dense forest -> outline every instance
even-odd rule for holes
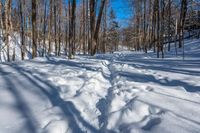
[[[125,46],[131,50],[141,50],[147,53],[149,49],[157,53],[157,57],[164,57],[166,51],[170,51],[172,43],[175,43],[176,50],[182,48],[183,54],[184,57],[184,38],[189,38],[200,37],[200,2],[197,0],[129,0],[125,1],[130,5],[127,7],[132,13],[131,17],[128,21],[127,26],[120,25],[116,18],[115,10],[113,10],[111,6],[112,0],[1,0],[0,5],[0,21],[1,35],[4,45],[1,44],[1,51],[5,49],[7,56],[7,61],[15,60],[15,47],[10,47],[9,38],[15,36],[14,33],[20,34],[20,38],[21,59],[24,60],[24,57],[27,52],[27,47],[31,46],[31,53],[32,57],[51,55],[59,56],[64,54],[70,58],[73,58],[77,52],[94,56],[97,53],[104,53],[117,51],[119,46]]]

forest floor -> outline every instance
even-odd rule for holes
[[[115,133],[113,132],[132,133],[199,133],[200,131],[200,40],[186,41],[185,52],[185,61],[180,57],[174,57],[174,52],[168,53],[165,59],[157,59],[154,53],[145,54],[140,52],[117,52],[113,54],[97,55],[93,57],[79,55],[73,60],[69,60],[65,57],[52,57],[38,58],[31,60],[0,64],[0,133],[66,133],[70,132],[77,133]]]

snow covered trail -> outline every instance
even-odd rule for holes
[[[97,56],[97,59],[106,59],[111,61],[108,67],[112,74],[112,88],[109,94],[110,98],[107,100],[109,111],[108,116],[107,129],[117,129],[113,131],[120,132],[164,132],[199,132],[200,126],[200,89],[200,85],[199,81],[200,77],[199,68],[200,65],[199,58],[194,58],[183,61],[179,59],[164,59],[166,60],[146,57],[140,53],[136,54],[129,54],[117,53],[111,58],[112,55],[106,57],[104,56]],[[167,125],[169,125],[169,129]]]
[[[112,99],[111,103],[109,107],[110,109],[107,128],[110,129],[117,129],[116,132],[168,132],[194,132],[198,133],[200,130],[200,116],[199,112],[200,106],[200,87],[199,78],[200,80],[199,69],[200,64],[198,58],[186,61],[178,60],[146,59],[146,57],[138,59],[138,55],[129,54],[123,55],[116,54],[120,57],[111,64],[115,75],[113,87],[112,92],[113,92],[111,100]]]
[[[68,60],[63,57],[58,58],[54,57],[38,58],[29,61],[10,63],[4,63],[0,65],[0,133],[71,133],[103,133],[107,132],[112,133],[161,133],[200,133],[200,60],[199,56],[190,56],[184,61],[178,58],[155,59],[153,54],[148,54],[125,52],[119,52],[114,54],[98,55],[94,57],[79,56],[74,60]],[[187,54],[191,54],[188,49]]]

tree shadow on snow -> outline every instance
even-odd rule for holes
[[[65,101],[60,97],[59,92],[58,93],[59,88],[55,86],[44,78],[36,76],[32,72],[21,67],[16,64],[12,64],[14,65],[8,65],[8,66],[13,68],[16,72],[20,73],[26,80],[30,82],[30,86],[33,86],[39,89],[41,93],[40,95],[44,95],[48,98],[52,105],[60,108],[63,112],[65,116],[63,116],[64,118],[68,120],[69,125],[65,125],[67,126],[75,133],[81,133],[86,132],[82,130],[80,126],[77,122],[79,122],[83,127],[92,132],[98,133],[99,132],[96,128],[91,125],[85,120],[82,118],[80,113],[73,103],[69,101]],[[18,102],[19,110],[24,117],[25,118],[27,119],[27,126],[29,132],[30,130],[30,133],[36,133],[37,129],[36,129],[34,117],[31,114],[31,110],[27,107],[25,102],[17,91],[17,88],[14,87],[14,84],[11,84],[8,79],[4,79],[8,82],[5,82],[10,85],[10,88],[9,89],[15,97],[17,102]],[[11,80],[16,80],[17,78],[17,77],[13,79]]]
[[[15,86],[13,82],[13,80],[15,80],[18,78],[16,77],[12,77],[12,79],[6,75],[4,75],[3,78],[4,78],[4,82],[8,85],[8,88],[7,88],[12,95],[16,102],[15,107],[20,114],[21,114],[24,119],[25,117],[26,122],[24,126],[25,129],[30,133],[36,133],[37,130],[36,127],[37,122],[34,117],[29,107],[25,101],[23,97],[16,87]],[[1,74],[2,74],[9,73],[4,71],[6,70],[3,70],[0,66],[0,70]],[[21,131],[17,131],[15,132],[19,132]]]
[[[155,76],[144,74],[134,73],[126,72],[120,73],[119,71],[119,75],[123,77],[126,77],[127,79],[128,80],[137,82],[148,83],[149,81],[149,83],[153,82],[151,83],[155,83],[165,86],[170,86],[172,87],[181,86],[188,92],[199,92],[200,90],[200,86],[194,86],[180,80],[169,80],[166,78],[159,80],[154,77]]]

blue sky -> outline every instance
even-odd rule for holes
[[[130,7],[128,3],[128,0],[111,0],[110,3],[110,5],[114,10],[116,14],[117,20],[122,27],[123,27],[128,25],[128,21],[132,14],[131,8]]]
[[[117,18],[115,19],[120,23],[118,24],[122,27],[126,27],[128,24],[129,18],[131,17],[132,13],[132,12],[128,3],[128,0],[108,0],[110,1],[109,6],[110,10],[112,8],[115,12]],[[76,1],[80,2],[80,0],[78,0]],[[100,0],[99,1],[100,3]]]

